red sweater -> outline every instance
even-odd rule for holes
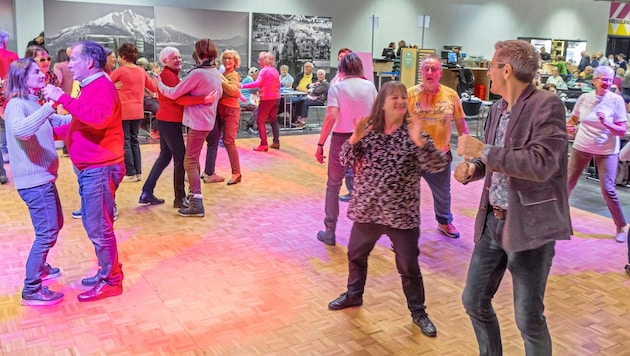
[[[177,122],[181,123],[183,118],[183,107],[187,105],[192,105],[203,104],[205,99],[203,96],[192,96],[188,95],[182,96],[174,100],[170,99],[158,92],[158,98],[159,108],[156,117],[159,120],[169,122]],[[175,71],[169,67],[165,67],[161,73],[160,76],[164,84],[169,87],[175,87],[180,81],[177,70]]]
[[[67,129],[66,140],[70,157],[74,165],[80,170],[101,167],[124,162],[124,137],[122,127],[122,118],[121,105],[115,85],[103,74],[83,87],[78,98],[73,98],[64,93],[58,101],[72,116],[72,120]]]
[[[144,115],[144,90],[145,88],[152,92],[157,92],[157,89],[144,69],[135,65],[131,66],[125,65],[114,70],[110,75],[113,83],[120,81],[124,84],[119,90],[119,95],[122,106],[122,120],[133,120],[142,119]]]
[[[8,74],[10,63],[18,59],[19,59],[16,53],[13,52],[5,49],[0,49],[0,79],[4,80]]]

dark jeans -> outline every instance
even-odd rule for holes
[[[418,262],[420,251],[418,247],[419,234],[419,228],[407,229],[399,229],[377,224],[355,222],[352,226],[348,248],[349,273],[347,286],[348,294],[353,295],[363,295],[366,281],[368,268],[368,257],[378,239],[384,234],[388,235],[394,247],[396,266],[401,277],[403,290],[406,296],[408,308],[413,316],[425,314],[425,294],[422,276]]]
[[[173,179],[174,195],[176,200],[181,200],[185,198],[184,173],[184,164],[185,146],[182,131],[182,125],[178,122],[171,122],[156,120],[156,125],[160,135],[160,152],[152,168],[146,181],[143,186],[142,191],[148,193],[153,194],[157,181],[164,170],[173,158],[174,172]]]
[[[126,170],[126,174],[131,176],[142,173],[141,168],[141,156],[138,135],[142,119],[135,119],[133,120],[123,120],[122,122],[124,134],[124,157]]]
[[[544,296],[547,280],[555,252],[555,240],[535,249],[518,252],[510,252],[503,249],[496,241],[501,239],[505,220],[497,220],[489,209],[481,239],[475,245],[472,255],[463,296],[463,304],[472,321],[479,347],[480,355],[502,355],[502,345],[498,320],[492,305],[492,301],[507,268],[512,274],[515,316],[516,322],[524,341],[526,356],[547,356],[552,354],[551,340],[544,314]]]
[[[440,224],[449,224],[452,222],[453,218],[451,211],[451,193],[450,189],[451,173],[451,169],[452,155],[450,151],[446,153],[446,155],[449,162],[442,171],[434,173],[422,172],[421,176],[426,182],[430,188],[433,198],[434,210],[437,222]]]
[[[115,193],[125,173],[124,164],[114,164],[112,165],[85,169],[79,172],[78,180],[79,184],[79,193],[81,197],[81,215],[83,224],[89,238],[94,246],[99,267],[100,278],[110,285],[120,285],[123,278],[118,258],[117,242],[113,227],[114,217]]]
[[[306,98],[303,102],[301,108],[301,117],[304,118],[308,117],[308,111],[310,106],[325,106],[324,102],[318,100],[314,100]]]
[[[267,139],[266,122],[268,119],[272,128],[273,140],[274,143],[279,143],[279,127],[276,119],[279,99],[275,99],[271,100],[262,100],[260,101],[257,113],[257,120],[261,145],[266,146],[268,145]]]
[[[221,136],[220,121],[218,113],[215,119],[215,125],[206,138],[207,147],[205,165],[204,171],[203,171],[205,175],[211,175],[215,173],[216,159],[218,151],[218,147]]]
[[[26,264],[26,275],[23,292],[25,294],[30,294],[35,293],[40,290],[42,284],[41,275],[49,251],[56,243],[59,232],[63,226],[63,217],[61,205],[57,189],[55,183],[51,182],[35,187],[18,190],[18,194],[27,205],[35,232],[35,239],[31,248]]]
[[[333,132],[329,149],[328,160],[328,175],[325,199],[325,218],[324,222],[327,230],[335,231],[339,213],[339,195],[342,183],[342,180],[348,168],[341,164],[339,157],[342,144],[353,134],[349,133],[337,133]]]

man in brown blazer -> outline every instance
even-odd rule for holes
[[[549,92],[536,89],[531,83],[538,68],[538,58],[535,48],[525,41],[512,40],[496,42],[493,59],[488,66],[488,76],[492,79],[491,92],[503,97],[491,109],[485,131],[485,143],[469,135],[462,135],[458,141],[458,154],[471,159],[456,165],[454,178],[463,184],[486,177],[475,225],[475,242],[463,295],[463,304],[472,321],[481,355],[503,355],[498,321],[491,302],[499,286],[506,269],[510,271],[513,278],[515,319],[524,341],[526,355],[552,355],[551,340],[544,315],[544,293],[555,249],[555,241],[569,239],[572,233],[566,184],[567,180],[568,146],[564,105],[558,97]]]

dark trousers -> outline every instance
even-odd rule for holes
[[[142,173],[141,166],[141,156],[138,135],[142,119],[137,119],[133,120],[123,120],[122,122],[124,134],[124,155],[126,174],[131,176]]]
[[[149,193],[153,194],[157,181],[164,170],[173,158],[174,169],[173,182],[175,200],[176,199],[182,200],[186,196],[184,184],[184,168],[183,164],[185,152],[185,146],[182,131],[182,125],[178,122],[171,122],[156,120],[156,124],[160,135],[160,151],[156,160],[142,189],[143,192]]]
[[[355,222],[352,226],[348,248],[349,273],[347,286],[348,294],[353,295],[363,295],[368,269],[368,257],[378,239],[384,234],[388,235],[394,246],[396,266],[401,277],[403,290],[406,296],[408,308],[413,316],[425,314],[425,294],[422,276],[418,262],[420,251],[418,247],[419,234],[419,228],[407,229],[399,229],[377,224]]]
[[[498,319],[492,306],[492,301],[507,268],[512,275],[514,300],[515,319],[524,341],[526,356],[550,356],[552,352],[551,340],[544,314],[544,294],[551,265],[555,252],[555,240],[535,249],[518,252],[510,252],[503,249],[496,241],[501,239],[505,221],[496,219],[490,209],[487,215],[482,237],[475,245],[472,255],[463,296],[463,304],[471,319],[479,346],[480,355],[486,356],[503,355]]]

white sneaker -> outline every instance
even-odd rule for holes
[[[137,176],[135,175],[126,175],[123,179],[122,181],[125,182],[138,182]]]
[[[623,231],[616,233],[616,235],[615,240],[619,243],[623,243],[627,241],[627,233]]]

